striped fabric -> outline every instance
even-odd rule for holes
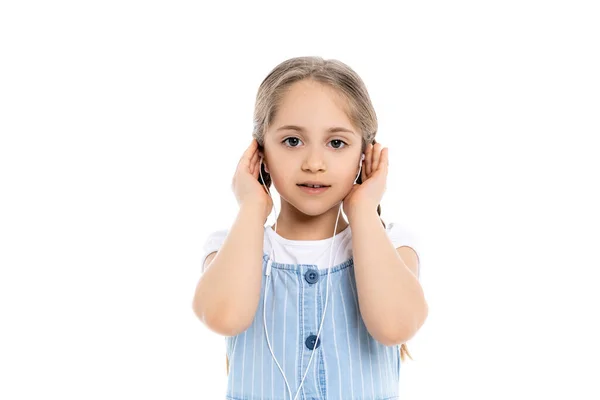
[[[353,258],[349,259],[327,270],[317,269],[315,265],[273,263],[267,291],[266,318],[269,340],[278,362],[284,371],[294,397],[307,369],[309,358],[315,353],[297,399],[308,400],[398,399],[400,368],[399,346],[385,346],[375,340],[367,331],[359,312]],[[229,369],[226,398],[230,400],[291,400],[281,372],[272,357],[265,335],[263,315],[263,303],[267,278],[264,273],[267,265],[268,255],[263,253],[263,275],[261,297],[254,321],[248,329],[239,335],[225,338],[229,363]],[[331,275],[327,308],[317,348],[313,350],[306,339],[318,332],[325,306],[327,277],[328,271]],[[311,279],[306,275],[310,269],[314,272]]]

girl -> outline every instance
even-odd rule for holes
[[[398,225],[382,223],[380,203],[387,183],[388,150],[375,141],[377,119],[365,85],[359,76],[343,62],[315,57],[299,57],[282,62],[261,82],[256,99],[253,140],[239,161],[232,185],[240,210],[231,229],[212,232],[205,244],[204,270],[196,289],[193,304],[194,313],[211,329],[226,338],[228,382],[225,397],[231,400],[320,399],[398,399],[400,364],[408,353],[405,342],[415,335],[427,317],[428,309],[419,280],[419,262],[412,237]],[[273,206],[269,189],[272,183],[281,197],[280,211],[273,226],[264,226]],[[342,208],[349,221],[339,217]]]

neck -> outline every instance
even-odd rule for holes
[[[331,238],[333,235],[340,204],[338,204],[322,214],[317,216],[306,215],[298,210],[293,206],[282,199],[281,202],[280,212],[275,225],[270,226],[282,237],[289,240],[321,240]],[[348,227],[349,223],[345,220],[344,216],[340,211],[340,214],[335,234],[339,233]]]

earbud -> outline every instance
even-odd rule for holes
[[[264,164],[264,160],[263,156],[261,154],[260,158],[259,171],[262,164],[263,166],[263,163],[265,167],[265,172],[268,173],[269,173],[269,171],[266,165],[267,164]]]
[[[359,170],[357,175],[354,181],[354,183],[356,183],[361,173],[362,169],[362,162],[365,158],[365,154],[363,152],[361,155],[361,158],[359,162]]]

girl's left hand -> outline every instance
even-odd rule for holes
[[[352,214],[356,209],[377,210],[377,206],[381,203],[382,198],[385,191],[389,164],[388,152],[388,148],[383,148],[379,142],[374,145],[370,144],[366,147],[361,174],[362,184],[355,184],[347,196],[343,199],[343,208],[344,212],[350,220]]]

